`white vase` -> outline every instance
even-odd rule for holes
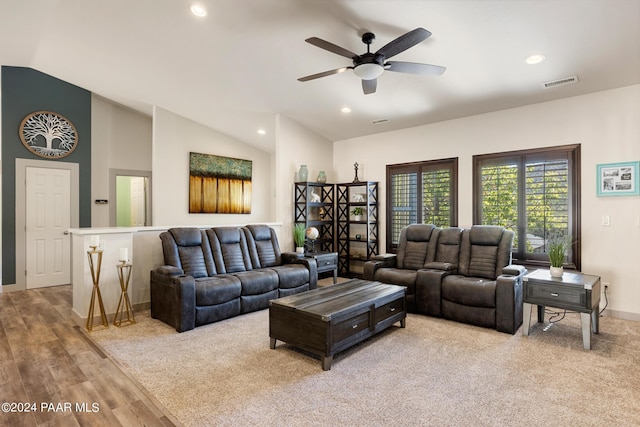
[[[550,273],[551,277],[558,277],[558,278],[563,276],[563,267],[555,267],[551,266],[550,269]]]
[[[304,247],[296,247],[295,251],[296,251],[297,254],[302,255],[304,254]]]

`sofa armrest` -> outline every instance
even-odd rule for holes
[[[154,270],[159,274],[169,276],[175,276],[184,275],[184,271],[181,269],[177,267],[169,265],[165,265],[157,268]]]
[[[151,317],[159,319],[175,327],[176,331],[181,332],[187,331],[195,328],[195,279],[191,276],[183,275],[175,275],[176,270],[168,269],[163,266],[151,271],[150,283]]]
[[[366,280],[374,280],[375,272],[380,268],[395,268],[396,266],[397,256],[394,254],[384,254],[382,255],[376,255],[371,257],[370,260],[364,263],[364,271],[363,278]]]
[[[524,275],[527,271],[525,267],[520,265],[519,265],[512,264],[508,265],[502,269],[502,274],[505,275],[517,276]]]
[[[415,290],[416,294],[415,299],[417,313],[424,314],[437,317],[441,317],[441,291],[443,278],[455,273],[455,269],[446,270],[442,269],[423,269],[417,271]]]
[[[455,274],[457,271],[458,266],[456,264],[445,262],[429,262],[424,265],[425,270],[426,269],[432,269],[450,272],[450,274]]]
[[[504,274],[499,276],[496,280],[496,329],[497,331],[515,334],[522,323],[523,319],[523,280],[524,272],[518,275],[512,275]]]
[[[305,266],[309,271],[309,289],[311,290],[317,288],[318,279],[317,266],[315,258],[300,257],[297,253],[293,252],[286,252],[282,254],[282,260],[283,264],[301,264]]]

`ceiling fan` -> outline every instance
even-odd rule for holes
[[[303,82],[340,73],[352,69],[355,75],[362,79],[362,86],[364,94],[376,93],[377,79],[385,70],[404,73],[435,75],[442,75],[447,68],[441,66],[411,62],[389,61],[386,60],[416,45],[431,36],[431,32],[423,28],[418,28],[400,36],[387,44],[374,53],[370,53],[370,45],[376,39],[373,33],[367,32],[362,35],[362,40],[367,46],[367,52],[359,55],[334,44],[316,37],[311,37],[304,41],[331,52],[348,58],[353,61],[353,65],[306,76],[298,79]]]

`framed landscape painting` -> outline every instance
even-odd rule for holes
[[[640,166],[640,160],[633,162],[628,162],[604,164],[597,165],[597,196],[615,196],[640,195],[640,176],[638,175]]]
[[[220,213],[243,214],[251,213],[252,173],[252,161],[191,152],[190,156],[189,183],[189,213]]]

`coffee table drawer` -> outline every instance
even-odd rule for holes
[[[375,309],[375,320],[376,324],[381,322],[404,311],[404,297],[402,297],[381,306]]]
[[[575,289],[567,287],[563,289],[562,286],[539,284],[525,286],[525,299],[529,302],[535,304],[554,306],[554,303],[559,303],[566,305],[575,306],[581,308],[585,307],[586,303],[586,293],[579,289]]]
[[[339,322],[334,325],[333,330],[333,341],[337,343],[347,338],[356,334],[360,331],[368,329],[370,326],[369,322],[370,318],[370,313],[368,311]]]

